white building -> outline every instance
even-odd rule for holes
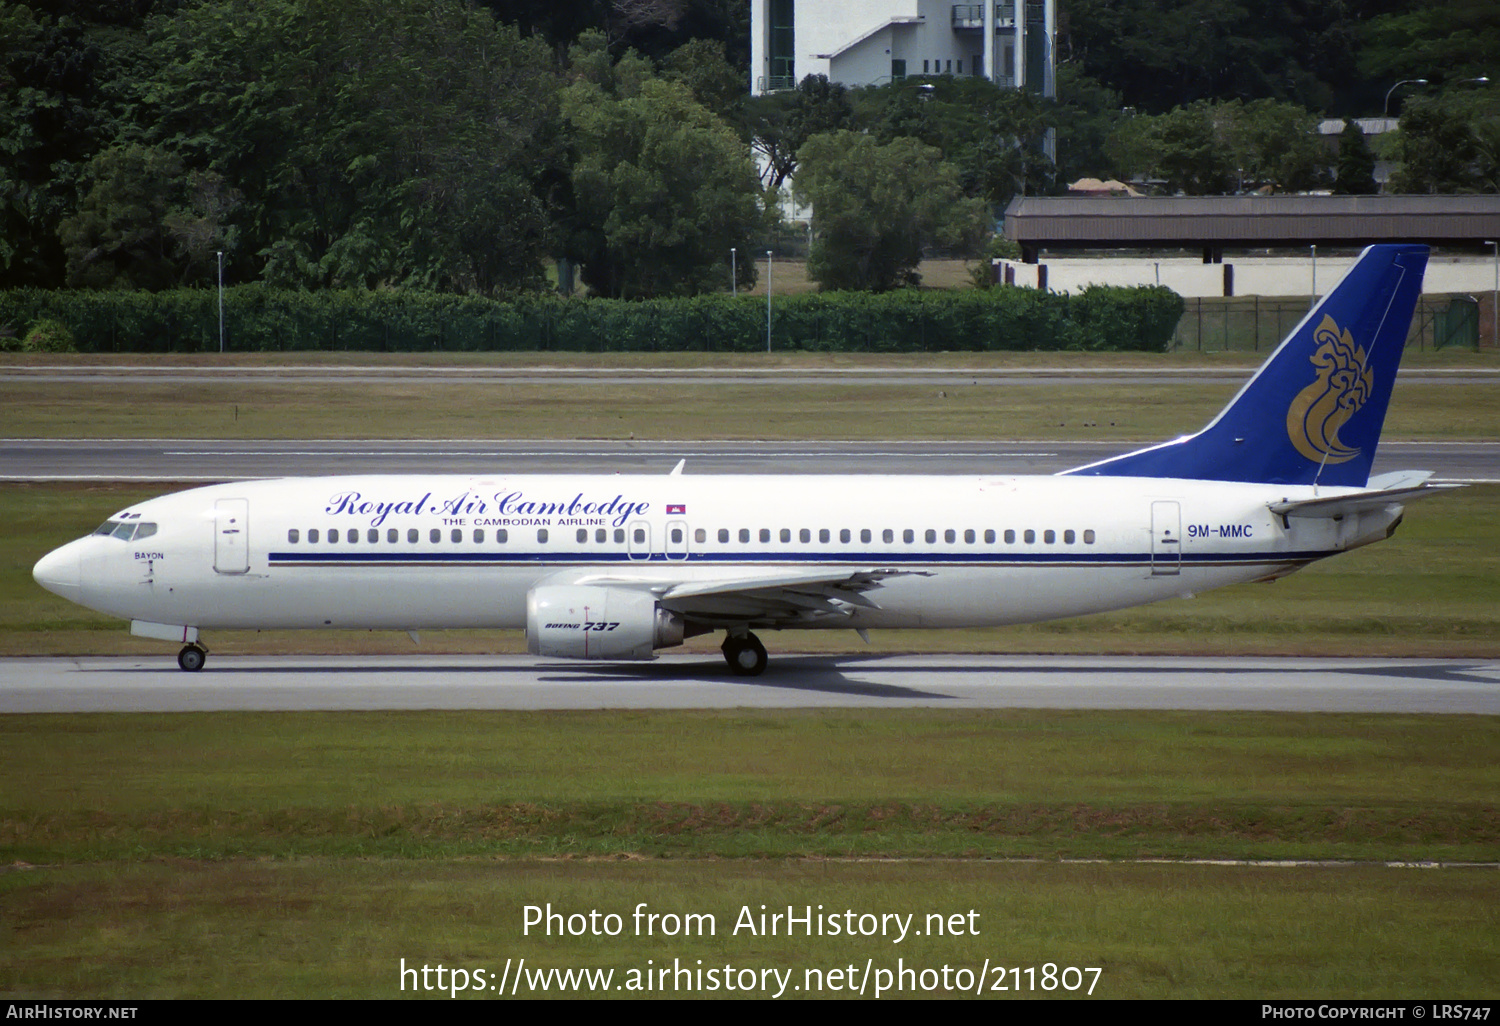
[[[754,95],[792,89],[807,75],[821,75],[848,86],[876,85],[909,77],[950,75],[985,77],[1002,86],[1030,89],[1045,96],[1055,96],[1056,0],[990,0],[984,3],[954,3],[937,0],[752,0],[751,90]]]

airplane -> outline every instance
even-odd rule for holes
[[[695,635],[724,630],[723,654],[733,675],[759,676],[769,661],[756,630],[854,629],[979,627],[1042,621],[1134,606],[1241,582],[1275,580],[1315,561],[1389,537],[1402,519],[1404,503],[1443,491],[1424,470],[1368,476],[1429,254],[1419,245],[1370,246],[1213,421],[1195,434],[1048,476],[688,475],[678,466],[657,475],[373,475],[233,481],[149,499],[110,516],[94,533],[49,552],[33,568],[41,586],[80,605],[129,620],[134,635],[178,643],[181,670],[201,671],[206,659],[203,630],[325,628],[420,630],[451,628],[524,628],[531,654],[579,660],[644,660]]]

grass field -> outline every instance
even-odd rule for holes
[[[506,959],[525,957],[534,968],[640,968],[668,962],[789,971],[850,965],[980,971],[981,965],[1100,967],[1098,997],[1493,996],[1497,873],[1491,868],[1391,869],[1368,860],[1486,860],[1500,840],[1495,804],[1497,723],[1482,717],[1046,712],[544,713],[255,714],[8,717],[0,721],[0,778],[12,783],[0,843],[13,868],[0,876],[0,993],[24,995],[397,997],[399,960],[499,973]],[[732,930],[742,915],[787,908],[961,917],[959,936],[767,936]],[[713,936],[545,936],[524,927],[526,905],[630,917],[641,902],[654,911],[715,917]],[[1143,864],[1133,858],[1340,859],[1317,867]]]
[[[1162,439],[1200,428],[1234,394],[1239,384],[1130,379],[1114,384],[1042,376],[1022,384],[925,384],[919,381],[702,383],[691,380],[607,381],[609,367],[667,369],[684,366],[681,353],[648,360],[587,354],[551,354],[547,365],[584,366],[607,378],[598,382],[510,383],[490,377],[422,382],[300,380],[299,369],[327,368],[323,354],[264,354],[234,358],[236,367],[291,365],[273,382],[207,377],[194,384],[152,381],[149,375],[108,381],[0,381],[0,437],[332,438],[867,439]],[[945,354],[914,360],[800,355],[769,358],[726,358],[715,367],[804,369],[972,367],[976,368],[1103,367],[1231,368],[1248,374],[1257,362],[1234,355],[1085,356],[1081,354]],[[1500,429],[1500,385],[1486,378],[1464,379],[1461,373],[1450,383],[1398,382],[1384,435],[1401,439],[1493,438]],[[1491,355],[1430,353],[1421,365],[1458,371],[1495,365]],[[501,357],[444,357],[442,367],[533,367],[529,357],[513,363]],[[213,357],[111,360],[127,366],[212,366]],[[343,360],[406,367],[408,360],[346,353]]]

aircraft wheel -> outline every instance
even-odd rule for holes
[[[206,650],[194,643],[183,647],[180,651],[178,657],[179,666],[183,671],[194,672],[201,670],[206,660]]]
[[[740,676],[757,676],[763,673],[768,663],[768,658],[765,648],[755,635],[747,633],[744,637],[727,636],[722,648],[725,658],[733,674]]]

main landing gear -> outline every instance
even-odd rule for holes
[[[178,662],[181,670],[189,672],[197,672],[201,670],[206,660],[207,650],[197,643],[190,643],[181,649],[178,656]]]
[[[768,663],[768,658],[765,648],[755,635],[748,632],[742,635],[727,634],[722,646],[722,651],[732,673],[738,676],[757,676],[763,673]]]

